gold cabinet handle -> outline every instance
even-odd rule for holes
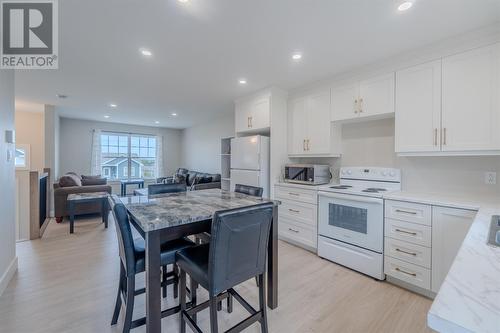
[[[446,145],[447,139],[447,129],[445,128],[443,128],[443,138],[444,136],[443,141],[443,145]]]
[[[291,209],[290,207],[289,211],[293,213],[300,213],[300,211],[299,210]]]
[[[415,277],[418,275],[415,273],[408,272],[397,267],[394,269],[397,271],[405,274],[408,275]]]
[[[308,139],[306,140],[307,144],[306,147],[307,145],[307,151],[311,150],[310,149],[310,140]]]
[[[306,139],[303,139],[303,151],[306,151]]]
[[[251,127],[250,124],[250,117],[247,117],[247,127],[250,128]]]
[[[354,104],[354,113],[357,114],[358,112],[358,101],[359,100],[355,99]]]
[[[438,144],[438,130],[436,127],[434,130],[434,145],[437,146]]]
[[[295,233],[299,233],[299,231],[291,228],[288,228],[288,230],[294,232]]]
[[[411,211],[404,210],[398,209],[394,210],[398,213],[403,213],[408,214],[415,215],[418,213]]]
[[[406,254],[414,256],[417,256],[417,253],[409,252],[402,250],[398,248],[396,248],[395,251]]]
[[[399,229],[395,229],[396,233],[397,232],[408,234],[414,236],[418,235],[417,234],[416,232],[411,232]]]
[[[362,113],[363,111],[363,98],[360,98],[359,101],[359,113]]]

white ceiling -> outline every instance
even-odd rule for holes
[[[415,0],[414,6],[406,12],[397,12],[398,0],[191,0],[185,4],[172,0],[63,0],[59,2],[60,22],[60,69],[55,71],[44,70],[18,71],[16,78],[16,96],[22,101],[57,105],[62,116],[105,121],[104,115],[112,116],[106,121],[168,127],[185,128],[233,110],[232,101],[236,98],[269,85],[289,89],[449,37],[500,21],[500,0]],[[154,56],[147,60],[137,50],[142,47],[150,48]],[[303,59],[297,63],[290,59],[293,51],[303,51]],[[244,77],[249,81],[246,86],[238,86],[238,79]],[[64,101],[55,97],[57,93],[69,95]],[[117,109],[108,108],[109,103],[119,104]],[[177,117],[170,116],[172,112],[178,113]]]

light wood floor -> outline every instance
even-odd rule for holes
[[[113,328],[110,324],[116,293],[118,273],[118,252],[114,223],[110,220],[110,228],[106,231],[98,219],[76,220],[74,234],[70,236],[68,223],[57,224],[51,221],[43,239],[18,244],[19,270],[0,299],[0,333],[28,332],[121,332],[121,321]],[[322,259],[306,251],[283,242],[280,245],[279,280],[280,305],[278,309],[268,312],[270,332],[426,332],[426,314],[431,304],[430,300],[387,283],[377,281]],[[241,306],[235,301],[235,311],[229,316],[225,310],[219,313],[219,327],[224,330],[247,316]],[[257,291],[254,280],[250,280],[238,287],[238,291],[253,304],[257,306]],[[173,316],[162,320],[163,332],[178,332],[178,316]],[[134,317],[144,316],[144,295],[136,298]],[[208,332],[208,314],[206,310],[198,316],[201,328]],[[261,328],[257,324],[249,328],[247,332],[259,332]],[[201,290],[198,297],[202,301],[206,299],[206,294]],[[170,291],[168,305],[174,305]],[[132,332],[145,332],[144,326]],[[143,279],[141,275],[137,285],[142,285]]]

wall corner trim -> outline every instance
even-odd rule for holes
[[[9,283],[17,271],[18,269],[18,257],[16,256],[11,262],[4,273],[0,278],[0,296],[1,296],[7,287]]]

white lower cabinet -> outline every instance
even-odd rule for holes
[[[384,251],[384,271],[386,275],[425,290],[437,293],[448,272],[463,241],[474,219],[476,212],[469,210],[413,203],[403,201],[385,200],[385,228]]]
[[[277,184],[275,187],[275,199],[282,201],[278,209],[279,216],[278,225],[278,231],[280,239],[314,252],[317,251],[317,192],[315,188],[308,189],[303,186],[296,186],[292,184]]]
[[[476,214],[475,211],[434,206],[433,209],[432,255],[432,291],[438,292],[440,287],[444,280],[473,221]]]

